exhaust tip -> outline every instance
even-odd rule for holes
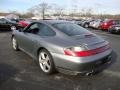
[[[92,76],[93,74],[93,69],[92,71],[85,74],[87,76]]]

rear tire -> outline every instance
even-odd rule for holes
[[[39,65],[42,71],[46,74],[52,74],[56,71],[54,63],[51,55],[46,49],[43,49],[39,51],[38,59],[39,63]]]

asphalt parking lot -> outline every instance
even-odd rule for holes
[[[17,52],[13,50],[11,44],[10,40],[11,32],[4,32],[0,31],[0,90],[120,90],[120,48],[120,35],[116,35],[110,34],[106,32],[103,32],[99,30],[90,30],[93,32],[99,35],[110,42],[111,45],[116,54],[114,57],[117,58],[116,62],[109,68],[103,72],[97,75],[91,76],[87,76],[83,77],[79,76],[74,76],[66,75],[61,73],[57,73],[49,76],[44,74],[40,69],[33,61],[31,57],[20,51]]]

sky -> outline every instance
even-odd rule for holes
[[[73,6],[77,6],[76,7],[81,9],[84,8],[84,9],[88,8],[92,8],[94,12],[94,13],[99,14],[103,13],[104,14],[120,14],[120,0],[0,0],[0,11],[6,12],[11,11],[17,11],[23,13],[21,12],[25,12],[30,8],[36,5],[37,5],[42,2],[45,2],[49,4],[56,4],[62,7],[70,10]]]

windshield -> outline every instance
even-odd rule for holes
[[[85,29],[75,24],[71,23],[56,23],[58,24],[53,24],[53,28],[54,27],[64,33],[68,35],[69,36],[74,36],[84,34],[88,32],[90,32]]]

